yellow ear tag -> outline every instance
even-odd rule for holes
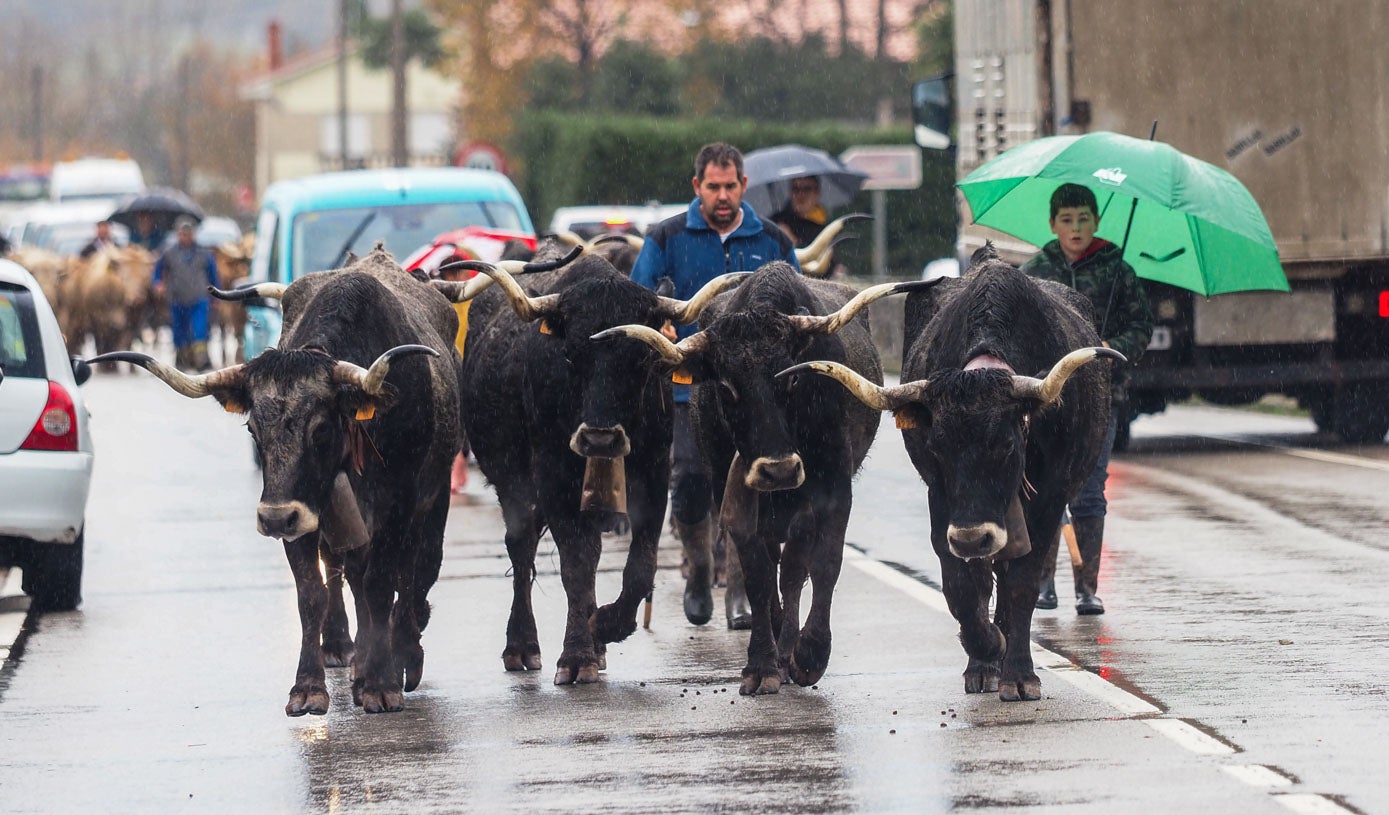
[[[354,418],[359,421],[365,421],[373,418],[375,411],[375,404],[369,402],[358,408]]]
[[[672,382],[676,384],[689,385],[693,384],[693,375],[683,368],[678,368],[672,372],[671,377]]]
[[[895,423],[896,429],[913,429],[917,427],[917,422],[908,414],[904,412],[894,412]]]
[[[224,405],[224,410],[229,413],[240,414],[244,414],[246,411],[245,407],[238,402],[229,399]]]
[[[542,319],[542,320],[539,326],[539,333],[547,335],[552,335],[553,331],[549,325],[547,320]]]

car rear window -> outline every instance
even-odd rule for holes
[[[0,366],[7,377],[22,377],[45,378],[46,371],[38,324],[31,292],[26,288],[0,282]]]

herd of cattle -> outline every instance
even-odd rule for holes
[[[482,274],[464,283],[407,273],[381,248],[341,269],[222,295],[280,298],[285,317],[280,345],[249,361],[203,375],[187,375],[146,355],[122,351],[95,358],[141,365],[186,397],[212,396],[229,411],[245,414],[265,469],[256,523],[261,534],[283,540],[297,588],[303,642],[287,714],[326,713],[325,665],[351,664],[353,700],[368,712],[397,711],[421,679],[428,593],[441,569],[451,461],[465,437],[501,502],[515,589],[502,658],[506,670],[538,670],[542,662],[530,595],[539,538],[547,528],[556,542],[569,611],[555,684],[598,682],[608,646],[635,632],[639,607],[652,590],[669,489],[673,378],[694,384],[691,418],[712,473],[719,524],[741,561],[754,614],[740,693],[775,694],[783,683],[813,684],[825,674],[831,651],[830,606],[841,565],[854,481],[886,409],[894,413],[913,461],[928,487],[932,544],[943,565],[946,596],[967,653],[966,692],[997,691],[1004,701],[1041,698],[1029,651],[1030,620],[1046,541],[1058,534],[1062,511],[1099,455],[1108,410],[1109,366],[1084,363],[1118,354],[1098,346],[1087,301],[1062,287],[1039,283],[982,249],[963,278],[879,285],[860,292],[844,284],[807,278],[783,262],[717,278],[684,302],[634,284],[623,269],[625,243],[574,246],[547,242],[533,261],[468,262]],[[862,310],[869,302],[894,294],[907,294],[903,384],[886,388]],[[603,534],[620,521],[630,522],[631,542],[617,599],[599,606],[594,583]],[[344,574],[355,599],[359,632],[350,639],[341,593]],[[661,333],[666,322],[699,323],[703,330],[677,343]],[[454,347],[460,301],[470,301],[465,356]],[[799,599],[807,577],[813,582],[812,602],[803,627]],[[987,612],[995,577],[1000,590],[994,619]]]
[[[62,255],[34,246],[21,246],[7,256],[33,274],[56,314],[71,353],[80,355],[89,337],[99,353],[129,348],[134,340],[147,340],[143,333],[169,324],[168,307],[151,287],[156,256],[139,245],[105,247],[88,256]],[[247,275],[255,235],[247,234],[241,241],[225,243],[213,248],[219,285],[230,289],[232,282]],[[209,314],[210,325],[221,329],[225,344],[228,338],[241,338],[246,320],[245,308],[229,303],[215,303]]]

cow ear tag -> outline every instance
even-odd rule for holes
[[[375,406],[373,402],[368,402],[358,408],[355,414],[354,418],[359,421],[365,421],[373,418],[375,413]]]
[[[548,320],[542,319],[539,326],[539,333],[546,335],[551,335],[554,333],[548,322]]]
[[[895,425],[897,429],[913,429],[918,426],[915,417],[905,410],[894,411]]]
[[[674,370],[671,375],[671,381],[676,384],[687,385],[693,384],[693,376],[689,371],[682,367]]]

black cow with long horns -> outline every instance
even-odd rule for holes
[[[256,526],[261,534],[282,540],[296,583],[302,635],[299,664],[286,708],[287,715],[325,714],[329,705],[322,638],[330,596],[319,567],[320,543],[342,560],[356,601],[359,630],[352,656],[353,699],[369,713],[400,711],[404,693],[420,683],[424,654],[419,640],[431,613],[426,597],[439,573],[449,497],[449,469],[460,442],[456,312],[434,287],[405,273],[381,248],[341,270],[309,274],[289,285],[265,284],[237,295],[281,298],[285,315],[281,343],[246,363],[198,376],[188,376],[141,353],[119,352],[92,359],[128,362],[145,368],[186,397],[212,396],[229,411],[243,414],[265,466]]]
[[[878,414],[817,376],[778,381],[776,372],[805,359],[831,359],[873,382],[882,383],[881,364],[865,321],[852,321],[861,308],[884,296],[933,285],[935,281],[878,285],[859,293],[844,284],[804,278],[783,261],[765,264],[735,291],[718,297],[701,318],[703,330],[675,344],[649,326],[626,325],[603,332],[599,338],[633,337],[657,351],[662,369],[692,384],[692,425],[713,473],[715,502],[723,531],[737,548],[752,609],[751,631],[740,694],[776,694],[785,681],[808,685],[818,681],[827,667],[831,648],[830,607],[839,572],[852,499],[852,482],[878,430]],[[805,626],[800,628],[799,598],[808,575],[814,590]],[[628,375],[642,375],[650,369],[633,368]],[[777,595],[778,561],[782,596]]]
[[[1086,298],[1065,286],[1033,279],[996,257],[990,245],[976,253],[965,276],[908,298],[902,385],[885,388],[830,360],[800,364],[782,373],[789,375],[810,371],[836,379],[869,408],[894,411],[912,462],[927,485],[932,545],[941,562],[945,600],[959,624],[968,662],[964,675],[967,693],[998,692],[1002,701],[1039,700],[1041,687],[1030,655],[1030,625],[1046,543],[1057,536],[1064,507],[1076,495],[1100,453],[1109,412],[1109,365],[1086,365],[1101,358],[1124,360],[1120,353],[1099,345]],[[994,620],[987,611],[995,577],[999,587]]]
[[[513,570],[513,602],[502,658],[506,670],[538,670],[542,663],[530,597],[538,539],[547,526],[555,537],[568,604],[566,635],[553,682],[558,685],[596,682],[605,663],[606,644],[624,639],[636,629],[636,612],[654,585],[657,546],[666,511],[672,427],[672,397],[668,378],[653,374],[650,351],[641,345],[595,342],[589,337],[617,324],[637,323],[656,331],[667,321],[690,323],[717,292],[736,284],[743,275],[731,274],[715,279],[687,302],[660,296],[635,283],[597,254],[586,254],[558,271],[526,277],[527,290],[504,269],[475,261],[461,265],[484,272],[497,285],[472,302],[463,372],[463,422],[479,466],[498,494],[506,526],[506,544]],[[632,536],[618,599],[600,608],[596,602],[595,576],[601,550],[601,535],[626,513]]]

